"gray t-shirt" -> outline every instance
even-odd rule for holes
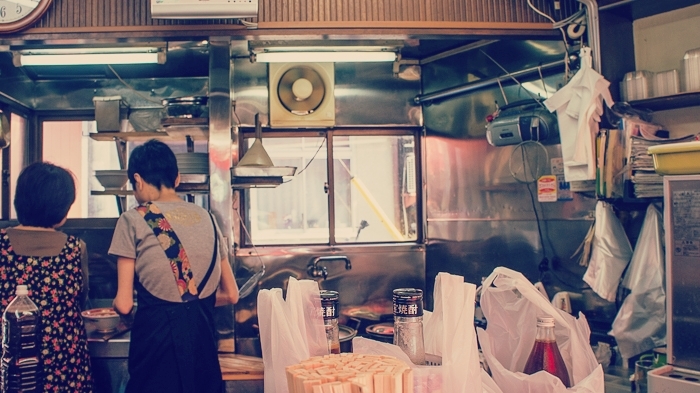
[[[135,259],[135,271],[137,278],[146,290],[160,299],[172,302],[182,302],[168,259],[152,230],[137,210],[131,209],[121,215],[116,225],[110,248],[108,252],[112,255]],[[170,224],[183,246],[190,262],[194,277],[198,285],[208,269],[212,259],[214,244],[214,229],[209,213],[199,206],[184,202],[154,202]],[[217,225],[215,224],[219,242],[216,264],[205,287],[199,295],[200,299],[206,297],[215,291],[220,281],[222,257],[229,257],[225,242]]]

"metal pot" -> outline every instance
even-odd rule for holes
[[[349,320],[356,324],[354,328],[344,325],[339,325],[339,335],[340,349],[341,353],[352,353],[352,340],[357,334],[361,321],[357,319],[353,318],[349,318]]]
[[[366,328],[366,332],[369,337],[380,342],[391,343],[393,344],[394,330],[394,324],[390,322],[386,322],[373,325],[371,325]]]
[[[172,118],[201,118],[208,117],[208,96],[191,96],[189,97],[180,97],[164,99],[163,98],[162,103],[165,107],[167,117]]]

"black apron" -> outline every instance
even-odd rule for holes
[[[153,296],[137,282],[138,306],[133,323],[129,353],[129,370],[130,378],[126,387],[126,393],[149,393],[156,392],[179,393],[220,393],[225,391],[219,361],[213,313],[216,292],[207,298],[181,303],[166,302]]]

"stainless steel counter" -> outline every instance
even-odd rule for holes
[[[88,333],[88,346],[91,358],[128,358],[128,354],[130,339],[130,332],[126,332],[118,336],[107,341],[102,340],[103,335],[94,331]]]
[[[130,332],[125,333],[108,341],[102,339],[103,335],[94,331],[88,331],[88,346],[90,354],[93,371],[94,384],[96,393],[123,393],[125,389],[129,376],[128,371],[128,352],[130,340]]]

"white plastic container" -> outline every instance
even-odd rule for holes
[[[696,371],[676,368],[670,365],[666,365],[648,372],[648,393],[665,393],[669,392],[678,393],[695,393],[700,392],[700,374]]]
[[[649,71],[641,70],[626,73],[624,78],[620,83],[620,87],[621,97],[623,101],[631,101],[649,98],[653,96],[653,78],[654,74]]]
[[[682,61],[683,85],[683,91],[689,92],[696,91],[700,91],[700,47],[692,50],[687,51],[684,56]]]
[[[680,92],[680,88],[679,75],[678,70],[674,69],[672,70],[657,72],[654,76],[654,81],[653,85],[654,97],[659,97],[677,94]]]

